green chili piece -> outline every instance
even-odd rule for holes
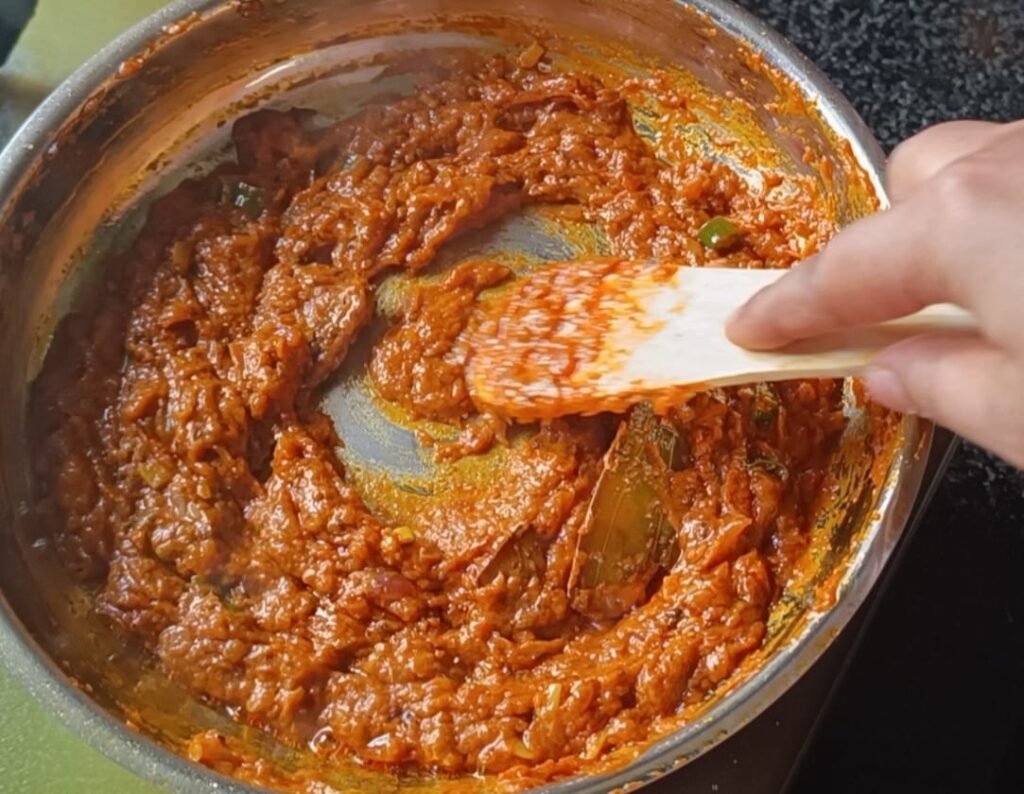
[[[779,408],[779,399],[773,387],[763,383],[755,386],[751,418],[756,426],[763,428],[771,426],[777,417]]]
[[[232,201],[232,205],[241,210],[250,218],[255,219],[259,217],[264,208],[264,200],[263,191],[258,187],[254,186],[240,180],[235,189]]]
[[[724,251],[739,241],[742,235],[739,229],[727,218],[720,216],[716,216],[707,221],[698,232],[698,236],[701,242],[706,248],[717,251]]]

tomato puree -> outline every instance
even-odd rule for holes
[[[515,789],[587,772],[612,750],[648,743],[679,711],[708,697],[765,638],[766,621],[808,542],[827,463],[845,423],[838,382],[810,381],[700,393],[655,420],[674,442],[658,464],[658,494],[605,477],[629,499],[659,499],[659,533],[670,527],[670,542],[642,566],[609,564],[620,578],[642,568],[644,578],[615,586],[630,597],[596,611],[575,589],[579,545],[616,553],[589,533],[606,531],[588,511],[610,447],[627,416],[568,417],[508,431],[495,417],[480,416],[466,389],[464,370],[482,295],[515,279],[507,267],[485,259],[457,263],[413,288],[368,357],[368,376],[380,399],[464,433],[457,457],[507,446],[501,473],[407,526],[378,516],[337,454],[342,440],[318,400],[374,315],[376,289],[387,273],[428,269],[451,239],[533,206],[558,207],[599,228],[615,257],[670,257],[696,266],[789,267],[799,256],[790,239],[815,247],[833,232],[834,221],[799,182],[776,178],[754,185],[719,161],[694,159],[667,163],[637,131],[623,84],[558,67],[533,46],[520,57],[460,58],[403,98],[391,97],[327,127],[303,111],[258,111],[233,125],[234,159],[158,199],[134,245],[111,259],[99,300],[62,321],[36,389],[40,505],[54,516],[58,545],[71,574],[95,587],[94,607],[118,630],[137,639],[172,678],[227,713],[325,759],[354,759],[368,767],[456,776],[484,773]],[[723,251],[703,245],[699,231],[714,217],[726,217],[739,233]],[[203,735],[190,751],[195,759],[223,768],[222,745]],[[600,588],[601,568],[590,568],[586,587]]]

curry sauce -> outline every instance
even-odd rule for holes
[[[802,255],[789,241],[816,248],[834,232],[835,221],[800,182],[751,184],[720,161],[666,162],[637,131],[623,85],[558,68],[533,47],[518,57],[459,58],[416,90],[325,127],[302,110],[254,112],[233,126],[234,160],[158,199],[136,243],[111,263],[98,307],[64,319],[36,387],[40,507],[54,517],[60,550],[72,574],[96,586],[95,610],[145,645],[171,677],[240,720],[329,759],[449,775],[488,774],[517,789],[582,773],[612,750],[651,740],[666,718],[709,696],[765,638],[767,616],[806,548],[829,457],[845,425],[840,382],[811,381],[703,392],[657,416],[569,417],[528,426],[518,435],[475,408],[463,378],[481,295],[516,278],[506,266],[482,259],[463,262],[413,290],[370,356],[369,376],[380,398],[464,433],[452,456],[474,456],[495,445],[507,447],[501,476],[407,525],[393,525],[374,512],[336,453],[344,441],[318,406],[319,397],[374,314],[375,289],[389,271],[423,272],[456,236],[532,206],[558,207],[601,229],[616,257],[667,257],[696,266],[788,267]],[[657,505],[659,541],[628,565],[592,534],[625,518],[599,508],[620,496],[644,516]],[[614,443],[634,421],[672,442],[669,453],[620,469],[656,473],[645,490],[607,476],[623,455],[648,455],[648,443]],[[738,233],[726,249],[704,245],[701,229],[724,216]],[[195,759],[223,769],[222,747],[201,735],[190,750]],[[603,551],[608,566],[587,566],[587,549]]]

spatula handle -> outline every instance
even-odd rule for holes
[[[629,351],[618,368],[600,374],[599,384],[605,393],[625,392],[635,384],[654,391],[681,384],[734,385],[749,382],[857,375],[880,350],[909,337],[940,330],[970,330],[977,326],[972,316],[961,308],[949,304],[934,305],[900,319],[869,326],[846,328],[792,344],[780,350],[752,351],[738,347],[725,337],[725,320],[735,309],[761,289],[783,277],[786,271],[695,268],[679,270],[671,289],[655,287],[650,298],[644,302],[648,318],[658,330],[653,335],[635,331],[627,324],[620,338],[612,340],[614,348]]]
[[[954,331],[969,332],[977,329],[977,323],[972,315],[959,307],[947,304],[937,304],[902,318],[873,325],[847,328],[795,343],[780,350],[749,354],[751,371],[738,378],[727,378],[719,385],[758,378],[766,380],[781,380],[810,377],[839,377],[859,374],[881,350],[906,339],[938,331]]]

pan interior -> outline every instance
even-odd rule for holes
[[[670,74],[701,109],[689,124],[661,114],[640,95],[631,106],[635,126],[657,148],[669,138],[682,144],[675,150],[725,160],[747,179],[758,180],[766,168],[818,178],[837,220],[845,222],[870,212],[878,203],[874,188],[842,139],[790,83],[702,15],[665,3],[604,4],[597,15],[589,2],[568,0],[550,5],[523,4],[521,20],[481,14],[481,3],[441,3],[445,16],[427,14],[396,26],[392,4],[370,4],[381,21],[356,28],[354,10],[331,11],[324,2],[308,4],[307,11],[275,10],[252,22],[225,18],[223,11],[198,22],[194,43],[186,35],[157,50],[138,79],[153,105],[129,99],[122,86],[110,92],[95,112],[108,126],[105,138],[84,119],[68,147],[95,146],[96,162],[106,163],[131,150],[120,170],[80,172],[77,186],[57,199],[60,182],[53,167],[36,175],[8,210],[15,219],[37,198],[54,207],[16,243],[8,230],[0,250],[5,269],[4,304],[17,300],[17,309],[3,314],[3,344],[16,372],[25,373],[5,386],[3,511],[10,531],[3,536],[2,574],[5,594],[35,639],[96,702],[163,744],[182,753],[195,733],[212,728],[267,760],[285,777],[312,777],[342,789],[380,791],[437,786],[434,781],[368,771],[355,766],[323,768],[313,754],[287,748],[262,733],[239,725],[173,684],[141,651],[92,615],[89,593],[72,584],[54,558],[49,530],[31,514],[31,475],[22,455],[27,388],[44,357],[53,327],[65,313],[87,301],[108,254],[133,238],[150,203],[185,177],[210,170],[228,154],[228,121],[258,107],[314,109],[323,120],[344,118],[380,98],[410,93],[424,59],[458,50],[513,51],[535,37],[549,37],[562,60],[581,71],[627,73],[641,79],[657,71]],[[838,490],[819,513],[813,564],[774,610],[767,643],[737,673],[738,684],[800,637],[820,602],[823,583],[839,580],[867,536],[901,437],[870,438],[861,405],[849,387],[846,408],[852,420],[835,462]],[[383,327],[380,321],[364,330],[343,370],[325,392],[324,405],[344,441],[343,460],[356,475],[375,482],[381,510],[421,510],[424,500],[444,497],[429,485],[440,480],[431,454],[422,446],[423,433],[443,441],[457,432],[452,426],[411,421],[369,393],[366,378],[366,354]],[[489,256],[521,274],[545,262],[608,252],[598,229],[542,208],[528,210],[456,240],[427,273],[389,276],[377,289],[378,317],[393,315],[404,293],[462,261]],[[199,91],[162,128],[151,119],[183,98],[160,99],[160,88],[182,47],[192,47],[193,64],[178,82]],[[209,76],[242,39],[267,58],[256,70]],[[321,26],[314,39],[281,48],[283,24],[301,25],[313,13]],[[479,460],[450,467],[444,478],[477,477],[481,468],[501,467],[498,447]],[[485,780],[468,779],[446,784],[448,788],[488,791]],[[727,694],[727,687],[701,709],[709,713]],[[223,42],[223,49],[201,54],[211,40]],[[388,498],[395,489],[415,498]],[[630,760],[612,758],[609,769]]]

